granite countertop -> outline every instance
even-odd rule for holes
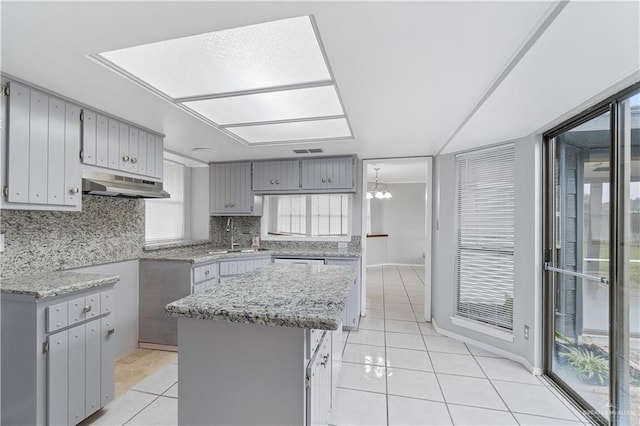
[[[247,257],[266,256],[297,257],[316,257],[320,258],[329,257],[361,257],[360,251],[343,251],[327,249],[293,249],[279,248],[248,252],[216,253],[211,253],[217,250],[225,250],[221,248],[220,249],[200,247],[159,250],[146,252],[140,258],[144,260],[158,260],[181,261],[195,263],[202,263],[217,260]]]
[[[270,264],[222,283],[207,291],[182,298],[167,305],[165,309],[170,316],[244,323],[249,323],[290,327],[336,330],[340,324],[347,295],[356,277],[356,268],[327,265]]]
[[[19,275],[14,277],[2,279],[0,288],[2,293],[6,293],[30,296],[36,299],[43,299],[72,293],[87,289],[115,283],[119,281],[119,275],[92,274],[88,273],[64,272],[59,271],[25,275]]]

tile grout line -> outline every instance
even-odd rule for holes
[[[471,356],[487,379],[491,386],[499,397],[502,402],[508,411],[516,422],[516,423],[521,424],[513,413],[510,406],[506,402],[496,387],[493,382],[475,356],[466,343],[463,343],[469,352]]]
[[[388,381],[389,377],[387,348],[386,329],[386,315],[385,292],[385,285],[384,270],[385,266],[383,266],[382,271],[382,296],[383,316],[384,348],[385,358],[384,362],[385,370],[385,391],[386,413],[386,420],[387,426],[390,424],[389,417],[389,386]]]

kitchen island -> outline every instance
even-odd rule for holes
[[[344,266],[270,264],[221,284],[210,290],[183,298],[166,306],[167,314],[178,318],[179,387],[178,424],[300,425],[327,421],[340,367],[342,346],[341,320],[346,298],[356,278],[356,270]]]

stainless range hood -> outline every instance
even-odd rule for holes
[[[116,197],[141,198],[169,198],[170,194],[163,190],[163,183],[146,180],[93,171],[94,170],[83,170],[82,192],[87,194]]]

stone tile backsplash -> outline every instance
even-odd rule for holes
[[[81,212],[37,211],[17,210],[0,210],[0,232],[5,233],[5,251],[0,254],[0,276],[4,278],[17,274],[50,271],[135,259],[141,256],[144,243],[144,200],[83,195],[83,206]]]

